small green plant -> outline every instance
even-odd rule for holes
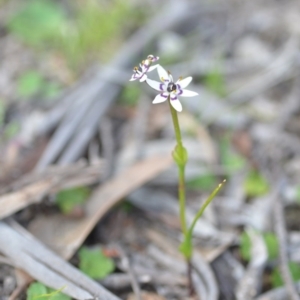
[[[55,199],[56,203],[61,211],[65,214],[70,214],[76,206],[83,204],[86,201],[90,194],[90,189],[86,187],[79,187],[77,188],[68,189],[60,191],[57,195]]]
[[[258,171],[253,170],[248,173],[243,186],[246,194],[251,197],[255,197],[262,196],[268,193],[269,191],[269,185],[267,181]]]
[[[272,273],[271,276],[271,282],[273,287],[275,288],[283,286],[284,284],[279,267],[276,267]],[[289,262],[288,267],[293,280],[295,282],[300,280],[300,265],[297,263],[293,262]]]
[[[105,256],[100,249],[95,249],[91,250],[86,247],[82,247],[79,251],[78,256],[79,254],[79,267],[81,271],[82,271],[89,276],[94,279],[102,279],[114,271],[115,267],[114,261],[111,259]]]
[[[279,248],[278,240],[276,235],[270,232],[265,232],[267,233],[261,233],[265,242],[268,254],[268,258],[271,260],[278,258]],[[252,248],[251,240],[247,232],[243,232],[241,236],[240,243],[240,253],[242,258],[246,261],[250,261],[251,257],[251,246]]]
[[[64,288],[63,286],[60,290],[55,290],[47,287],[43,284],[39,282],[35,282],[29,285],[26,293],[27,297],[26,299],[29,300],[45,299],[48,300],[70,300],[71,298],[61,292]]]
[[[175,83],[170,72],[167,72],[160,64],[152,65],[160,58],[152,55],[149,55],[145,60],[140,63],[140,67],[135,67],[130,81],[138,80],[141,82],[145,82],[155,90],[159,92],[153,101],[154,104],[167,101],[169,105],[171,115],[176,139],[176,145],[172,153],[173,158],[178,168],[178,188],[179,210],[179,217],[181,226],[181,230],[183,234],[183,240],[179,248],[179,249],[187,261],[190,295],[194,292],[191,275],[192,270],[191,259],[193,251],[192,238],[193,231],[197,221],[202,215],[204,211],[219,191],[223,184],[222,183],[217,187],[200,208],[196,214],[190,226],[189,227],[186,221],[186,196],[185,169],[188,158],[187,150],[183,144],[181,132],[177,113],[182,111],[182,106],[179,97],[190,97],[197,96],[197,93],[186,89],[192,80],[193,77],[179,78]],[[147,73],[156,69],[160,80],[160,82],[149,79]]]

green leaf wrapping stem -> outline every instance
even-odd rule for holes
[[[211,202],[217,194],[223,185],[226,181],[225,179],[223,182],[219,184],[217,188],[213,191],[203,204],[197,213],[192,222],[188,230],[184,235],[184,239],[180,246],[180,250],[184,255],[187,259],[190,259],[192,255],[192,234],[196,224],[198,220],[202,215],[206,208]]]

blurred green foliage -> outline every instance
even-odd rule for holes
[[[80,187],[76,188],[68,189],[60,191],[57,195],[55,199],[56,203],[61,211],[65,214],[68,214],[72,212],[75,207],[82,204],[86,201],[90,194],[90,189],[86,187]]]
[[[133,85],[129,84],[131,85],[126,85],[123,90],[120,99],[119,103],[128,106],[135,106],[138,102],[140,98],[140,94],[141,92],[140,88],[137,87],[139,86],[132,84]]]
[[[132,204],[126,200],[124,201],[122,201],[119,205],[120,208],[123,212],[128,213],[132,212],[134,208],[133,204]]]
[[[1,142],[7,140],[9,140],[14,137],[18,133],[20,129],[20,125],[19,122],[15,121],[10,121],[9,123],[5,124],[5,116],[7,109],[5,102],[1,99],[0,100],[0,127],[3,133],[0,139]]]
[[[34,95],[37,94],[44,82],[44,80],[42,76],[39,72],[35,71],[27,71],[27,72],[21,75],[18,80],[17,85],[17,91],[19,96],[22,97],[29,97]]]
[[[47,293],[47,287],[41,283],[37,282],[31,283],[27,290],[26,295],[27,293],[27,300],[33,300],[42,295],[48,294]]]
[[[8,25],[9,30],[24,40],[28,44],[34,46],[40,46],[44,43],[49,41],[59,34],[62,28],[65,24],[66,18],[63,10],[56,2],[47,0],[30,0],[32,1],[27,1],[21,6],[19,11],[9,20]]]
[[[226,89],[225,78],[221,71],[221,67],[215,67],[205,76],[204,80],[204,84],[208,90],[209,90],[217,95],[222,98],[226,96],[227,92]]]
[[[284,284],[279,267],[276,267],[272,273],[271,276],[271,282],[273,287],[275,288],[283,286]],[[289,262],[288,266],[289,268],[290,273],[294,282],[300,280],[300,265],[297,263],[293,262]]]
[[[8,140],[9,140],[16,136],[20,130],[20,125],[17,121],[13,121],[9,123],[5,126],[4,133],[4,138]]]
[[[46,98],[52,98],[58,96],[61,90],[58,84],[54,82],[50,82],[45,79],[42,74],[34,70],[30,70],[25,72],[18,78],[17,87],[17,92],[18,96],[24,98],[28,98],[34,96],[39,95]]]
[[[254,170],[253,170],[248,173],[248,174],[245,180],[244,185],[244,189],[247,196],[254,197],[262,196],[268,193],[269,191],[269,185],[265,178],[258,172]]]
[[[296,200],[300,205],[300,186],[297,186],[296,189]]]
[[[69,300],[72,299],[68,296],[61,293],[61,290],[63,290],[63,288],[59,290],[55,290],[47,287],[43,284],[39,282],[33,282],[35,283],[31,283],[26,292],[27,298],[25,299],[30,300],[42,299],[53,300]]]
[[[208,174],[198,176],[198,177],[192,179],[187,181],[187,187],[190,189],[200,189],[206,191],[210,191],[214,189],[217,184],[217,179],[214,175],[207,173]]]
[[[220,142],[220,154],[222,165],[226,168],[228,172],[232,172],[241,170],[245,165],[245,159],[240,155],[234,152],[231,146],[231,142],[229,136],[222,138]]]
[[[114,261],[108,257],[105,256],[100,249],[89,249],[86,247],[82,247],[79,251],[78,256],[79,254],[79,267],[81,271],[82,271],[89,276],[94,279],[100,279],[104,278],[108,275],[114,271],[115,267]]]
[[[261,233],[262,236],[264,240],[268,253],[268,257],[271,261],[272,260],[277,258],[279,253],[279,247],[278,240],[276,235],[270,232],[265,232],[267,233]],[[243,232],[241,236],[240,243],[240,250],[241,256],[246,262],[250,261],[251,257],[251,249],[252,245],[251,244],[251,240],[247,232]]]
[[[119,26],[126,21],[126,25],[134,20],[134,13],[130,9],[126,1],[116,0],[105,3],[101,3],[91,0],[79,1],[70,1],[67,6],[70,6],[68,10],[59,2],[48,0],[30,0],[23,3],[18,11],[12,16],[7,25],[9,30],[29,45],[38,49],[46,50],[50,49],[61,54],[72,68],[78,68],[91,59],[100,58],[103,60],[110,58],[116,47],[123,38],[124,26]]]

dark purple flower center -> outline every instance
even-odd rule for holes
[[[176,84],[175,84],[172,82],[170,82],[167,87],[167,91],[170,93],[174,91],[176,91]]]

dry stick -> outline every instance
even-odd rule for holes
[[[99,125],[99,137],[101,141],[102,149],[103,156],[106,163],[104,171],[103,180],[110,178],[113,174],[115,163],[114,155],[115,149],[113,134],[113,128],[112,123],[110,119],[104,116],[102,120]]]
[[[103,279],[100,281],[101,285],[110,290],[115,290],[113,291],[128,289],[131,287],[132,283],[131,276],[127,273],[114,273],[107,276]],[[150,276],[146,274],[147,275],[138,275],[137,278],[139,284],[147,284],[151,283],[151,278]]]
[[[100,174],[99,169],[100,164],[93,166],[88,166],[84,168],[84,165],[80,164],[74,164],[76,165],[66,167],[64,172],[58,168],[55,168],[43,174],[40,174],[40,178],[36,178],[30,174],[21,179],[16,186],[21,185],[16,191],[9,193],[0,196],[0,204],[1,208],[0,213],[0,219],[2,219],[9,216],[25,207],[38,202],[47,194],[52,194],[64,188],[70,188],[83,185],[90,184],[97,182]],[[27,183],[23,188],[22,185]],[[33,181],[31,184],[28,182]],[[57,172],[53,171],[56,169]]]
[[[181,74],[191,74],[201,76],[207,75],[211,70],[215,68],[216,64],[216,60],[214,59],[209,60],[206,56],[204,59],[202,52],[201,54],[190,60],[175,64],[170,66],[169,69],[172,69],[174,73]],[[240,75],[244,72],[252,72],[262,68],[266,68],[271,63],[272,59],[268,59],[262,62],[251,62],[247,59],[241,59],[236,58],[232,59],[226,59],[222,65],[222,67],[218,71],[225,76]]]
[[[227,98],[231,103],[242,104],[248,101],[258,94],[260,94],[281,82],[295,76],[293,70],[295,70],[297,66],[298,48],[298,41],[295,37],[291,37],[284,47],[281,54],[265,69],[257,76],[251,81],[247,85],[243,86],[230,94]]]
[[[206,288],[207,295],[207,299],[202,297],[201,299],[206,300],[218,300],[219,298],[219,290],[217,282],[214,274],[211,267],[203,258],[200,254],[200,253],[195,251],[195,252],[192,259],[193,270],[199,275]]]
[[[41,170],[48,164],[54,161],[66,146],[70,142],[59,161],[62,164],[78,159],[86,147],[88,142],[95,132],[99,121],[115,98],[121,88],[114,84],[109,84],[103,81],[103,72],[99,71],[95,78],[82,89],[78,98],[79,107],[73,106],[68,114],[54,135],[42,157],[38,164],[37,169]],[[134,59],[145,47],[151,40],[161,32],[171,28],[177,25],[185,19],[190,17],[189,11],[195,13],[194,6],[190,6],[184,1],[170,1],[165,8],[146,25],[134,34],[122,48],[111,64],[107,74],[104,74],[106,78],[114,78],[115,74],[114,69],[123,68],[127,68],[132,64]],[[98,99],[101,94],[102,100]],[[75,130],[80,126],[80,130]],[[71,141],[69,140],[74,136]]]
[[[141,291],[137,277],[131,265],[128,257],[124,251],[120,246],[116,246],[117,249],[120,254],[121,254],[122,260],[123,265],[130,277],[131,285],[136,298],[136,300],[142,300],[141,295]]]
[[[165,269],[167,269],[171,271],[173,275],[177,275],[175,274],[181,275],[186,273],[186,267],[183,258],[181,257],[178,258],[177,256],[180,253],[176,253],[176,256],[170,255],[169,253],[164,252],[164,249],[162,250],[155,245],[151,244],[147,247],[147,256],[148,256],[152,258],[156,261],[158,265],[162,266]],[[177,247],[175,245],[171,245],[168,247],[173,246]],[[167,238],[165,242],[168,242]]]
[[[260,297],[255,298],[255,300],[285,300],[288,298],[288,294],[287,289],[284,285],[283,287],[276,288],[269,291],[259,296]],[[296,284],[295,282],[295,286],[299,291],[300,289],[300,282],[299,280]]]
[[[286,43],[280,54],[274,58],[271,63],[252,79],[242,86],[228,95],[226,99],[230,105],[230,111],[231,111],[246,103],[255,97],[282,82],[295,76],[295,71],[299,65],[297,58],[298,54],[298,48],[297,43],[299,42],[292,37],[288,43]],[[218,110],[211,111],[207,108],[203,111],[201,111],[202,119],[205,124],[210,124],[219,118],[220,114],[224,114],[228,110],[228,106],[219,106]],[[187,102],[186,105],[190,110],[199,110],[199,107],[194,107],[191,102]]]
[[[286,226],[284,217],[284,213],[281,195],[280,196],[280,189],[277,193],[277,198],[274,204],[274,213],[275,231],[277,235],[279,243],[279,248],[280,268],[282,275],[283,280],[286,286],[289,296],[293,300],[300,300],[299,294],[298,294],[292,279],[288,265],[288,259],[286,243],[287,243],[287,237]],[[282,188],[283,183],[282,179],[278,188]]]
[[[293,86],[291,91],[287,98],[285,104],[282,108],[280,115],[275,122],[275,127],[276,125],[278,131],[283,131],[286,125],[292,116],[292,115],[298,111],[299,111],[300,105],[299,97],[300,91],[300,73],[296,71],[296,77],[293,83]]]
[[[136,158],[141,160],[144,156],[145,145],[147,128],[147,124],[149,121],[149,114],[151,102],[148,97],[144,96],[142,96],[139,102],[137,110],[137,115],[134,121],[134,138],[136,142]]]
[[[13,267],[14,265],[12,260],[4,256],[0,255],[0,264],[5,264]]]
[[[261,288],[262,278],[263,273],[268,257],[266,246],[262,236],[254,231],[253,229],[249,229],[247,232],[250,238],[251,242],[251,259],[243,276],[239,281],[237,285],[236,292],[236,300],[244,300],[253,299],[257,295]]]

